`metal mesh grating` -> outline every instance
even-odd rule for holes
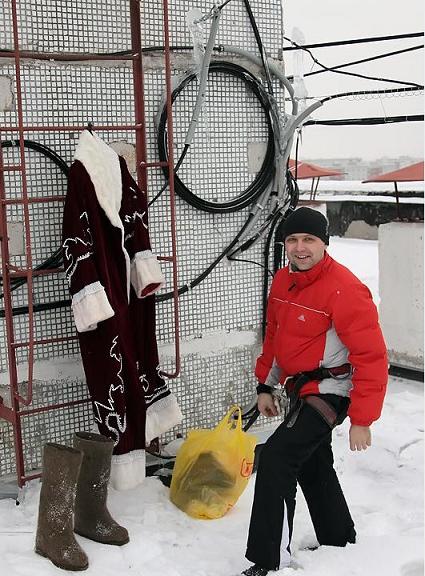
[[[104,0],[100,2],[88,2],[84,0],[78,0],[71,2],[67,0],[44,0],[42,8],[37,0],[25,0],[18,3],[20,27],[20,41],[23,49],[51,52],[114,52],[129,47],[129,41],[130,35],[128,1]],[[44,33],[47,28],[50,34]]]
[[[40,468],[43,445],[47,442],[54,442],[63,444],[72,445],[72,437],[74,432],[83,429],[90,429],[90,425],[94,424],[92,415],[91,404],[87,403],[42,413],[36,414],[23,418],[22,423],[23,445],[25,466],[27,471],[34,471]],[[57,386],[56,393],[50,394],[48,392],[43,394],[44,402],[57,398],[57,388],[61,391],[61,399],[63,394],[73,400],[75,395],[79,393],[81,388],[85,389],[85,384],[78,385],[61,382],[53,382],[53,389]]]
[[[188,340],[182,360],[182,376],[170,383],[179,400],[186,418],[178,432],[197,426],[211,426],[217,422],[232,401],[244,402],[251,396],[254,382],[251,371],[258,346],[230,344],[228,350],[192,354],[190,341],[220,334],[256,334],[260,326],[262,270],[254,264],[222,262],[197,288],[180,298],[181,339]],[[56,125],[112,125],[132,123],[134,106],[131,66],[126,62],[70,63],[23,61],[21,75],[23,91],[24,123],[31,126]],[[247,149],[250,142],[264,142],[268,136],[265,116],[255,97],[240,80],[215,73],[209,80],[206,110],[187,163],[182,168],[181,179],[201,197],[220,200],[236,196],[255,176],[249,171]],[[112,52],[129,49],[130,45],[128,2],[78,0],[74,2],[45,0],[42,5],[34,0],[20,0],[19,7],[21,48],[43,51]],[[212,262],[239,231],[247,217],[249,209],[227,215],[212,215],[198,211],[176,198],[179,285],[190,282]],[[23,430],[26,467],[34,470],[40,465],[41,447],[46,440],[69,443],[73,430],[90,428],[93,424],[90,403],[23,418]],[[31,204],[29,211],[33,265],[40,264],[60,246],[62,202],[44,204]],[[148,161],[158,159],[155,121],[163,96],[164,76],[162,59],[146,55],[145,60],[145,99]],[[64,195],[66,190],[66,178],[49,159],[35,151],[25,149],[29,197]],[[242,3],[230,2],[223,13],[217,43],[235,45],[257,53],[255,41]],[[87,391],[83,379],[53,379],[48,382],[39,377],[34,384],[34,406],[83,398]],[[169,199],[167,190],[150,209],[150,233],[154,251],[163,255],[171,254]],[[35,316],[34,331],[36,339],[75,335],[75,330],[69,307],[38,312]],[[281,29],[281,5],[260,0],[253,8],[268,53],[277,57],[281,39],[275,32]],[[143,46],[163,45],[162,3],[149,0],[141,4]],[[186,45],[191,42],[184,16],[194,6],[207,13],[212,5],[205,1],[195,4],[174,0],[170,5],[171,44]],[[77,133],[35,131],[25,136],[54,149],[70,166],[78,137]],[[157,332],[164,369],[172,370],[173,360],[163,346],[174,339],[172,300],[157,305]],[[180,151],[194,100],[196,81],[179,96],[174,108],[175,155]],[[70,298],[64,280],[62,275],[34,278],[34,298],[37,303],[54,302]],[[10,425],[0,422],[0,476],[13,470],[13,441]],[[78,354],[78,343],[74,341],[35,347],[36,360]],[[8,199],[21,197],[22,183],[19,173],[5,173]],[[12,48],[10,9],[8,1],[4,9],[6,28],[0,32],[1,47]],[[15,340],[28,339],[28,315],[14,317]],[[151,169],[148,176],[150,198],[157,193],[164,181],[162,171]],[[5,321],[0,318],[0,371],[7,371]],[[134,142],[134,133],[123,131],[97,134],[108,141]],[[175,79],[192,65],[189,52],[182,52],[173,73]],[[27,287],[23,286],[13,293],[13,306],[27,305]],[[23,212],[20,206],[9,206],[8,223],[23,222]],[[0,113],[0,122],[6,126],[17,123],[16,111]],[[19,149],[3,149],[6,163],[19,163]],[[0,60],[0,75],[7,74],[16,82],[14,66]],[[261,263],[263,248],[260,242],[246,256]],[[171,264],[164,263],[163,268],[168,280],[163,292],[171,290]],[[25,266],[25,256],[18,254],[11,259],[14,265]],[[27,351],[24,347],[16,352],[20,363],[27,362]],[[17,133],[2,133],[2,139],[16,139]],[[174,430],[166,435],[165,440],[174,438]]]
[[[212,355],[206,358],[199,355],[187,355],[182,365],[182,376],[176,380],[176,389],[180,406],[184,414],[190,415],[179,428],[178,432],[185,434],[192,428],[209,428],[215,426],[222,418],[227,409],[234,403],[243,404],[252,399],[255,380],[252,375],[252,368],[254,357],[252,349],[242,347],[219,355]],[[164,442],[174,439],[176,430],[172,430],[164,435]],[[258,427],[264,424],[264,418],[260,417],[254,425]],[[216,386],[217,381],[223,383],[221,386]]]

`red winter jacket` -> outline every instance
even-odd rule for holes
[[[345,267],[338,263],[326,253],[324,258],[308,271],[291,273],[288,266],[277,272],[272,284],[268,302],[266,333],[261,356],[257,360],[255,374],[260,382],[271,385],[284,382],[287,377],[302,371],[310,371],[321,366],[331,368],[350,362],[354,369],[352,377],[342,380],[329,378],[308,383],[303,387],[301,395],[329,393],[350,397],[351,402],[348,414],[353,424],[367,426],[380,417],[388,376],[388,368],[386,347],[378,321],[377,311],[368,288]]]

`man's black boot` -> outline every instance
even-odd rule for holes
[[[268,574],[269,570],[261,567],[255,564],[242,572],[241,575],[246,576],[265,576]]]

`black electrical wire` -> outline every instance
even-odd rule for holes
[[[417,88],[408,87],[399,89],[367,90],[342,93],[331,95],[327,97],[321,96],[309,96],[304,99],[309,100],[319,100],[324,102],[324,98],[332,99],[341,97],[360,96],[365,96],[377,94],[394,94],[394,97],[398,97],[395,95],[399,93],[402,98],[405,92],[423,92],[425,86],[420,86]],[[291,99],[287,97],[286,101],[291,101]],[[358,100],[362,100],[362,98],[358,98]]]
[[[297,132],[296,146],[295,151],[295,159],[294,176],[294,180],[297,181],[298,177],[298,160],[299,148],[299,144],[301,136],[301,133],[299,129]]]
[[[370,37],[347,40],[340,40],[329,42],[309,44],[303,45],[302,48],[294,46],[283,47],[279,50],[283,51],[293,51],[308,48],[323,48],[365,43],[371,43],[401,39],[423,37],[425,32],[419,32],[417,33],[408,33],[388,36]],[[133,53],[130,49],[120,51],[101,53],[95,53],[96,56],[127,56]],[[170,51],[193,51],[193,45],[173,45],[169,47]],[[145,53],[160,51],[165,51],[166,45],[159,45],[157,46],[143,47],[141,51]],[[9,57],[15,51],[11,49],[3,48],[0,51],[0,56]],[[84,57],[86,53],[72,53],[72,59],[75,60],[75,57]],[[221,45],[214,47],[215,51],[223,52],[225,48]],[[66,60],[66,57],[61,56],[60,60]],[[22,49],[21,52],[26,53]],[[94,55],[90,52],[90,56]],[[35,58],[35,56],[30,57]]]
[[[218,10],[221,10],[231,1],[233,0],[225,0],[222,4],[218,6]]]
[[[248,15],[254,34],[260,54],[261,59],[266,77],[268,88],[269,95],[273,95],[273,87],[269,68],[267,55],[254,17],[251,6],[249,0],[244,0],[244,4],[247,11]]]
[[[310,120],[304,123],[303,126],[321,125],[332,126],[364,125],[373,125],[397,123],[408,122],[418,122],[424,120],[424,115],[406,115],[402,116],[382,117],[359,118],[323,120]]]
[[[227,255],[238,242],[241,236],[254,216],[250,214],[247,220],[244,224],[241,229],[235,237],[230,243],[212,263],[199,276],[189,283],[180,287],[177,292],[179,296],[185,293],[199,285]],[[156,301],[161,302],[168,300],[174,297],[174,292],[172,291],[167,293],[156,295]]]
[[[33,311],[36,312],[51,310],[62,308],[69,308],[71,305],[71,299],[66,300],[61,300],[53,302],[41,303],[33,303]],[[27,306],[17,306],[12,308],[12,312],[13,316],[17,316],[27,314],[29,310]],[[0,308],[0,318],[5,318],[5,310]]]
[[[404,81],[385,78],[381,78],[352,72],[344,71],[337,68],[339,67],[329,67],[321,63],[313,54],[310,50],[303,46],[298,44],[290,39],[286,37],[283,38],[287,40],[299,48],[307,52],[315,63],[326,71],[358,78],[376,81],[398,84],[409,86],[413,86],[417,88],[421,85],[408,81]]]
[[[417,45],[407,48],[381,54],[371,57],[349,62],[342,64],[330,67],[326,69],[317,70],[303,74],[304,78],[323,73],[336,70],[342,68],[356,65],[398,55],[417,50],[424,49],[424,45],[422,43],[421,45]],[[287,76],[287,79],[291,81],[295,77],[291,76]]]
[[[269,272],[269,268],[270,247],[274,235],[275,238],[274,242],[273,263],[273,276],[281,266],[281,258],[277,262],[276,253],[278,244],[277,235],[278,231],[282,226],[289,214],[293,212],[297,206],[299,198],[299,190],[296,180],[288,167],[286,172],[287,176],[287,184],[289,199],[289,204],[287,208],[284,212],[280,211],[277,213],[270,227],[265,244],[263,253],[264,265],[264,270]],[[266,328],[266,322],[267,304],[269,288],[269,279],[268,274],[264,271],[262,290],[262,338],[264,339]]]
[[[255,261],[254,260],[244,259],[232,257],[229,261],[234,262],[239,262],[253,264],[259,267],[264,271],[266,275],[273,277],[274,276],[272,271],[266,266],[265,265]]]
[[[297,207],[299,199],[299,189],[297,181],[293,174],[288,169],[288,178],[291,183],[290,186],[291,191],[290,194],[291,201],[288,208],[277,225],[274,240],[273,269],[275,274],[285,263],[285,250],[283,238],[283,227],[286,219]],[[298,152],[296,155],[296,162],[298,165]]]
[[[231,254],[232,250],[236,245],[250,223],[253,217],[253,213],[250,213],[246,221],[236,236],[215,260],[211,263],[209,267],[205,270],[196,278],[188,284],[181,286],[177,291],[179,296],[194,288],[202,282],[227,255]],[[161,302],[171,299],[174,295],[173,291],[164,294],[156,295],[156,301]],[[286,215],[293,210],[294,203],[295,201],[295,207],[298,199],[297,195],[292,194],[290,198],[290,209],[287,210]],[[278,220],[281,215],[281,210],[278,210],[268,217],[268,221],[273,225],[274,219]],[[264,270],[268,269],[268,265],[264,265]],[[288,175],[289,181],[291,180],[291,175]],[[252,239],[247,242],[251,245]],[[299,189],[296,186],[297,194]],[[229,260],[233,260],[230,255]]]
[[[424,32],[411,33],[387,36],[362,38],[349,40],[340,40],[331,42],[308,44],[301,46],[295,46],[283,47],[280,49],[282,52],[306,49],[317,48],[335,47],[339,46],[364,43],[369,43],[419,37],[424,37]],[[60,54],[52,55],[49,54],[49,60],[55,60],[55,58],[62,61],[67,61],[67,56],[73,61],[84,58],[87,54],[83,53],[70,53],[67,55]],[[119,51],[102,53],[95,53],[96,56],[104,57],[105,56],[127,56],[132,54],[132,50],[123,50]],[[166,50],[166,45],[157,45],[159,46],[142,47],[142,53],[162,52]],[[193,45],[173,45],[168,47],[171,52],[176,51],[193,51]],[[0,51],[0,57],[10,57],[15,51],[7,48],[2,48]],[[225,52],[224,45],[218,45],[212,49],[217,52]],[[25,54],[26,51],[20,50],[21,54]],[[30,58],[38,58],[32,54]],[[94,56],[90,52],[89,57]],[[43,56],[41,52],[39,58]]]
[[[316,44],[303,45],[303,48],[296,46],[284,47],[280,49],[283,51],[289,51],[298,50],[305,48],[319,48],[339,46],[366,43],[385,41],[395,40],[400,39],[422,37],[424,36],[424,32],[418,32],[416,33],[409,33],[396,35],[386,36],[370,37],[353,39],[349,40],[341,40],[323,43],[314,43]]]
[[[267,303],[269,288],[269,275],[265,271],[263,275],[262,292],[262,339],[264,340],[266,328],[267,308]],[[269,265],[269,256],[271,243],[275,228],[277,224],[282,217],[282,213],[277,214],[272,223],[269,230],[264,247],[263,253],[264,265],[264,269],[270,272],[268,267]],[[285,219],[287,214],[285,213],[283,217]]]
[[[228,213],[240,210],[252,204],[261,194],[271,182],[274,174],[275,145],[274,140],[271,102],[269,96],[257,78],[247,70],[236,64],[229,62],[210,62],[209,73],[227,74],[243,81],[256,96],[264,112],[268,130],[268,140],[266,153],[261,167],[251,184],[235,198],[226,202],[211,202],[198,197],[187,187],[176,174],[174,178],[175,191],[185,201],[199,210],[211,213]],[[159,120],[157,140],[160,161],[168,163],[167,120],[167,108],[165,103]],[[181,94],[188,84],[196,79],[196,73],[191,73],[175,88],[171,96],[173,104],[177,98]],[[169,172],[167,167],[162,167],[167,181]]]
[[[334,99],[347,97],[354,96],[364,96],[378,94],[394,94],[399,93],[414,92],[424,90],[424,86],[417,86],[419,87],[414,87],[398,88],[390,89],[359,91],[354,91],[336,94],[325,97],[320,99],[322,104],[326,102]]]

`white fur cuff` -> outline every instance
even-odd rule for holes
[[[172,393],[159,400],[148,407],[146,413],[146,417],[145,440],[147,444],[157,437],[164,433],[181,422],[183,418],[183,416],[174,394]]]
[[[145,450],[135,450],[125,454],[112,456],[111,464],[110,485],[117,490],[128,490],[137,486],[142,483],[146,476],[146,455]]]
[[[114,316],[114,311],[109,302],[103,286],[99,282],[95,282],[86,286],[73,296],[71,304],[75,322],[78,332],[85,332],[97,329],[97,324],[102,321]]]
[[[130,277],[132,285],[136,292],[138,298],[146,297],[158,291],[165,283],[165,279],[156,256],[149,250],[136,253],[131,263],[131,268]]]

